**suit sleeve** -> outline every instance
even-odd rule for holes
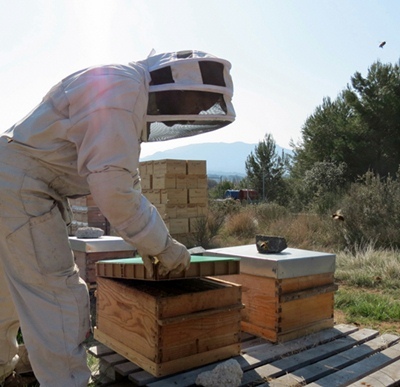
[[[123,82],[118,78],[105,78],[99,86],[99,79],[87,81],[84,86],[78,85],[70,89],[68,96],[71,100],[70,110],[73,114],[71,119],[76,122],[72,127],[69,134],[71,140],[76,144],[78,157],[77,164],[79,174],[86,176],[92,196],[100,210],[125,240],[148,254],[154,255],[165,249],[169,234],[165,225],[157,211],[141,193],[138,173],[140,146],[140,133],[147,107],[147,94],[140,83],[127,81]],[[94,103],[88,103],[94,97]]]

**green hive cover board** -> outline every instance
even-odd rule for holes
[[[235,274],[239,274],[240,270],[240,258],[226,257],[191,256],[191,263],[189,269],[185,272],[174,274],[169,274],[165,276],[158,275],[158,268],[157,264],[152,265],[154,274],[150,277],[147,272],[140,257],[115,259],[105,260],[101,260],[96,263],[96,272],[97,276],[113,278],[152,280],[167,280],[174,279],[193,278],[209,276],[215,276]]]

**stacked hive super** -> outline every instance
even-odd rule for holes
[[[140,169],[141,183],[143,195],[157,208],[173,237],[182,243],[189,245],[193,242],[193,235],[196,231],[198,222],[204,219],[208,210],[207,189],[206,160],[183,160],[165,159],[156,161],[140,162]]]

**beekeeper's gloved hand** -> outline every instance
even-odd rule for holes
[[[168,235],[168,240],[166,246],[164,250],[153,257],[147,254],[142,254],[138,251],[142,258],[145,267],[147,272],[147,277],[152,277],[154,273],[153,272],[153,264],[157,261],[159,261],[158,266],[158,274],[161,276],[165,276],[170,273],[175,274],[188,270],[190,263],[190,254],[184,245],[180,243]]]

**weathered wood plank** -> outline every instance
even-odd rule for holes
[[[122,363],[127,363],[128,361],[126,358],[116,353],[99,358],[99,372],[104,375],[108,376],[110,379],[114,380],[118,380],[122,379],[122,375],[118,374],[116,371],[115,366]]]
[[[92,372],[91,378],[95,385],[99,387],[104,387],[113,385],[115,382],[116,381],[110,378],[106,375],[103,374],[98,370],[94,372]]]
[[[251,383],[260,382],[268,378],[277,378],[288,373],[292,372],[297,369],[304,367],[314,362],[328,357],[357,345],[363,343],[376,337],[379,333],[378,331],[367,329],[362,329],[364,330],[357,331],[343,338],[339,338],[335,341],[320,345],[291,356],[270,363],[245,372],[242,379],[242,385],[244,386]]]
[[[194,369],[190,371],[178,374],[173,376],[167,377],[161,380],[157,380],[146,385],[149,387],[186,387],[194,385],[197,377],[200,373],[214,369],[218,363],[214,363],[205,366]]]
[[[132,382],[137,386],[148,386],[150,382],[151,383],[155,381],[162,381],[164,377],[158,378],[147,372],[142,370],[143,371],[136,372],[128,376],[128,379]]]
[[[290,373],[288,373],[270,382],[270,386],[282,387],[282,385],[299,386],[315,381],[326,376],[368,357],[381,350],[382,350],[395,343],[399,340],[399,336],[389,335],[384,335],[371,340],[367,342],[349,349],[337,355],[331,356],[321,361],[317,361],[319,356],[314,357],[315,362],[309,366],[297,369]],[[295,356],[290,359],[295,362]],[[318,346],[316,350],[321,349]]]
[[[348,385],[355,382],[360,379],[400,359],[400,344],[395,345],[359,362],[334,373],[315,382],[308,385],[311,387],[329,386],[330,387]]]
[[[122,376],[128,377],[127,376],[136,372],[142,371],[142,368],[134,363],[130,362],[131,361],[126,361],[126,362],[119,364],[115,365],[114,367],[116,372],[117,372]]]
[[[349,385],[349,387],[363,387],[374,386],[378,387],[379,386],[392,387],[400,385],[400,360],[387,366]]]
[[[241,366],[244,371],[257,367],[293,353],[313,347],[317,345],[329,342],[336,339],[350,334],[355,332],[359,329],[354,326],[344,324],[340,324],[332,328],[318,332],[280,344],[276,344],[271,347],[270,344],[257,346],[241,352],[243,353],[238,359]]]

